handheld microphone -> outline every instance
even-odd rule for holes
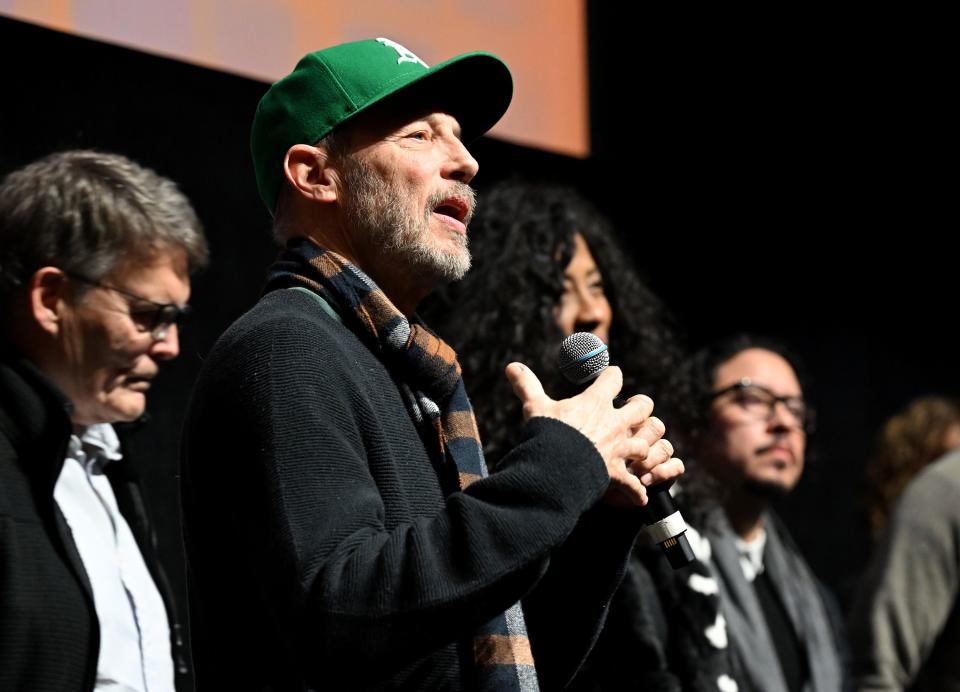
[[[642,508],[647,535],[660,546],[670,565],[675,569],[688,565],[696,558],[685,534],[686,525],[669,492],[672,481],[655,484],[647,488],[648,504]],[[598,377],[609,364],[609,353],[607,345],[596,335],[586,332],[577,332],[564,339],[559,349],[558,364],[561,373],[568,381],[578,385],[585,384]],[[624,403],[618,397],[613,403],[619,407]]]

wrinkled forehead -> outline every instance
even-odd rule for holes
[[[717,366],[714,373],[713,390],[726,388],[744,379],[763,386],[781,396],[802,396],[802,389],[794,369],[784,357],[775,352],[760,348],[751,348],[740,352]]]

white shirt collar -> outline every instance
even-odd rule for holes
[[[746,579],[751,583],[764,571],[763,560],[763,555],[767,539],[767,535],[765,529],[761,528],[759,535],[751,541],[746,541],[738,537],[734,540],[740,556],[740,565]]]
[[[76,451],[82,449],[86,452],[88,457],[99,457],[105,463],[122,459],[122,455],[119,439],[112,425],[104,423],[88,426],[78,434],[71,435],[70,446],[71,456],[76,456]]]

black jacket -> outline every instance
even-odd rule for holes
[[[69,400],[37,369],[25,360],[7,356],[0,358],[0,689],[5,691],[60,692],[93,690],[99,649],[99,628],[91,588],[69,528],[52,496],[72,430]],[[155,542],[140,489],[128,462],[106,467],[120,510],[129,524],[168,611],[178,690],[191,689],[188,653],[168,582],[156,558]]]
[[[580,665],[598,631],[639,526],[639,519],[594,506],[609,484],[601,457],[587,438],[558,420],[532,419],[519,444],[492,475],[459,491],[454,470],[431,456],[403,402],[393,374],[366,344],[299,290],[275,290],[226,332],[205,361],[189,411],[184,442],[184,527],[192,578],[191,598],[198,683],[233,690],[375,689],[470,690],[469,670],[460,657],[471,656],[475,629],[521,598],[542,690],[561,689]]]

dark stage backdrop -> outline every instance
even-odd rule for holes
[[[904,12],[754,10],[661,14],[628,11],[616,3],[589,2],[593,197],[613,215],[654,288],[679,316],[694,347],[729,332],[748,331],[777,335],[795,348],[808,368],[819,422],[813,459],[797,489],[780,509],[817,574],[847,602],[869,551],[862,500],[864,466],[881,423],[916,396],[931,393],[960,394],[956,328],[957,281],[956,134],[957,110],[946,86],[957,81],[938,16]]]
[[[745,330],[781,336],[807,361],[820,420],[816,459],[782,511],[818,574],[845,597],[868,551],[859,497],[864,462],[879,423],[914,396],[929,392],[960,393],[953,339],[955,288],[950,237],[957,213],[947,214],[948,173],[956,145],[946,143],[946,89],[937,89],[936,45],[921,46],[930,56],[918,71],[920,42],[872,44],[849,33],[785,38],[778,28],[764,39],[628,20],[609,3],[589,3],[593,159],[580,161],[483,138],[471,148],[482,166],[475,185],[481,190],[513,172],[576,184],[616,220],[625,243],[651,284],[678,316],[694,346],[722,334]],[[199,365],[221,331],[256,300],[265,269],[275,253],[269,234],[269,219],[257,196],[247,145],[250,119],[265,84],[0,18],[3,104],[0,108],[0,175],[56,149],[87,147],[120,152],[176,180],[198,209],[211,246],[211,266],[193,281],[194,318],[181,336],[181,357],[163,367],[150,396],[151,423],[136,433],[133,456],[147,477],[153,506],[168,507],[178,491],[174,471],[182,418]],[[176,514],[159,512],[162,548],[173,556],[179,536]]]

